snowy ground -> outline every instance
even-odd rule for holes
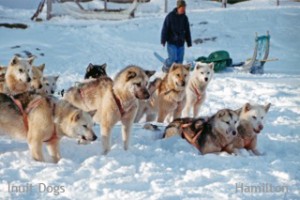
[[[272,105],[267,117],[265,128],[259,137],[258,148],[267,155],[259,157],[251,156],[245,151],[239,157],[226,154],[201,156],[194,148],[181,139],[157,140],[159,133],[142,130],[142,124],[134,125],[130,150],[126,152],[122,149],[121,141],[120,126],[116,126],[113,131],[113,149],[106,157],[100,154],[101,144],[99,140],[87,146],[78,146],[74,140],[63,139],[61,145],[63,159],[57,164],[39,163],[32,160],[26,142],[17,141],[4,137],[0,137],[0,199],[77,199],[81,197],[88,199],[300,199],[300,107],[300,66],[299,62],[300,36],[300,3],[286,2],[277,8],[274,1],[263,0],[246,2],[230,6],[226,9],[221,9],[219,4],[212,2],[189,0],[188,15],[190,20],[193,40],[216,37],[216,41],[208,41],[185,50],[187,60],[208,54],[213,51],[223,49],[229,51],[235,63],[250,58],[253,52],[255,31],[263,35],[268,29],[271,34],[271,45],[270,58],[279,58],[278,62],[270,62],[265,65],[266,73],[262,75],[251,75],[230,69],[224,73],[216,74],[208,89],[208,97],[201,111],[201,115],[210,115],[222,108],[238,108],[247,102],[265,104],[271,101]],[[153,55],[153,50],[166,57],[166,50],[159,45],[160,32],[164,17],[163,8],[163,1],[155,0],[150,4],[140,6],[135,19],[120,21],[93,21],[78,20],[65,16],[41,23],[34,23],[29,20],[34,10],[16,9],[13,4],[0,0],[0,23],[9,22],[19,22],[28,24],[29,28],[25,30],[15,30],[0,28],[0,65],[7,65],[14,53],[23,53],[24,49],[38,56],[36,64],[46,63],[46,74],[60,74],[59,89],[67,88],[83,77],[84,71],[89,62],[100,64],[106,62],[108,66],[108,73],[111,77],[128,64],[136,64],[148,69],[160,70],[161,64]],[[267,185],[288,186],[288,193],[246,193],[236,192],[236,186],[239,182],[249,186]],[[24,186],[28,184],[34,185],[31,192],[8,193],[8,184]],[[49,190],[59,187],[57,196],[52,192],[39,192],[39,183],[47,184]],[[99,136],[99,129],[96,125],[95,130]],[[19,45],[21,48],[10,48]]]

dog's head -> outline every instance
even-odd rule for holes
[[[238,113],[232,110],[228,109],[225,109],[218,111],[213,118],[213,127],[218,133],[223,135],[223,136],[229,140],[232,140],[237,134],[237,128],[239,124],[239,118]]]
[[[3,81],[4,79],[7,68],[8,67],[0,66],[0,81]]]
[[[263,121],[267,112],[268,112],[271,105],[269,102],[266,106],[260,105],[253,105],[249,103],[246,103],[240,110],[240,120],[244,120],[251,124],[251,127],[256,134],[260,133],[261,129],[262,131],[264,127],[263,125]]]
[[[170,69],[167,75],[169,80],[171,81],[174,86],[174,89],[178,91],[184,90],[187,84],[188,79],[189,77],[190,65],[186,65],[174,63],[173,64]]]
[[[84,144],[91,141],[95,141],[97,138],[93,130],[93,125],[94,125],[92,117],[95,113],[95,111],[91,112],[93,113],[88,113],[83,111],[79,109],[74,109],[74,111],[69,113],[69,115],[65,116],[66,119],[61,122],[65,124],[64,125],[60,125],[64,127],[64,134],[69,137],[78,139],[78,143],[80,144]]]
[[[43,64],[39,66],[32,66],[31,84],[31,88],[36,89],[34,90],[41,89],[43,86],[43,73],[45,66],[45,64]]]
[[[148,89],[148,85],[149,79],[152,75],[154,75],[155,71],[153,71],[145,70],[137,66],[132,65],[119,72],[115,79],[114,84],[115,86],[119,88],[123,88],[124,91],[127,91],[133,95],[138,99],[147,99],[151,96]]]
[[[56,91],[57,85],[57,81],[59,77],[60,76],[45,76],[44,78],[43,76],[42,89],[42,93],[48,94],[48,95],[52,94]]]
[[[101,65],[93,65],[91,62],[86,69],[86,73],[84,77],[84,79],[94,78],[98,78],[103,76],[107,76],[106,70],[107,64],[105,63]]]
[[[31,76],[32,64],[35,58],[36,57],[31,57],[27,59],[22,59],[17,56],[13,56],[15,57],[10,61],[7,71],[6,75],[13,75],[15,78],[17,80],[24,83],[30,83],[31,79]],[[11,73],[8,73],[9,72]]]
[[[214,63],[205,63],[197,62],[194,69],[192,73],[199,81],[203,83],[208,84],[212,78],[214,73]]]

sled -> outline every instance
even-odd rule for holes
[[[111,20],[118,20],[129,19],[134,17],[134,14],[138,6],[138,0],[133,0],[133,3],[126,9],[107,9],[106,6],[106,0],[105,3],[105,9],[99,9],[89,10],[84,8],[80,3],[81,1],[85,2],[88,1],[92,1],[90,0],[60,0],[59,11],[60,9],[62,13],[75,17],[73,18],[84,19],[88,19]],[[52,7],[55,6],[59,7],[51,2],[53,1],[51,0],[42,0],[39,5],[37,10],[31,19],[33,20],[38,19],[38,15],[42,12],[45,2],[47,6],[47,20],[51,19],[51,18],[56,15],[52,13]]]
[[[246,71],[251,73],[252,74],[263,74],[264,72],[264,64],[267,62],[272,61],[276,61],[279,59],[268,59],[270,46],[270,36],[268,31],[267,30],[267,35],[258,36],[256,32],[255,42],[255,46],[254,51],[252,58],[248,59],[242,66],[243,71]]]

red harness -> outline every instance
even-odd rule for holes
[[[116,96],[114,92],[112,92],[113,94],[114,99],[117,105],[121,115],[122,117],[125,113],[125,111],[123,107],[122,106],[120,99]]]
[[[197,98],[197,102],[201,101],[202,97],[202,96],[199,92],[197,88],[192,84],[193,89],[195,94],[196,94]]]
[[[17,106],[21,113],[23,118],[23,122],[27,133],[29,129],[28,120],[28,113],[32,110],[36,108],[41,104],[42,100],[42,98],[39,98],[34,100],[30,102],[25,111],[20,101],[19,100],[12,97],[11,98],[13,101]],[[54,124],[54,129],[53,133],[49,139],[43,142],[49,142],[56,138],[57,138],[56,129]],[[55,104],[54,104],[53,108],[53,114],[55,110]]]

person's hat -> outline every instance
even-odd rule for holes
[[[182,7],[186,7],[186,2],[183,0],[177,0],[177,8]]]

